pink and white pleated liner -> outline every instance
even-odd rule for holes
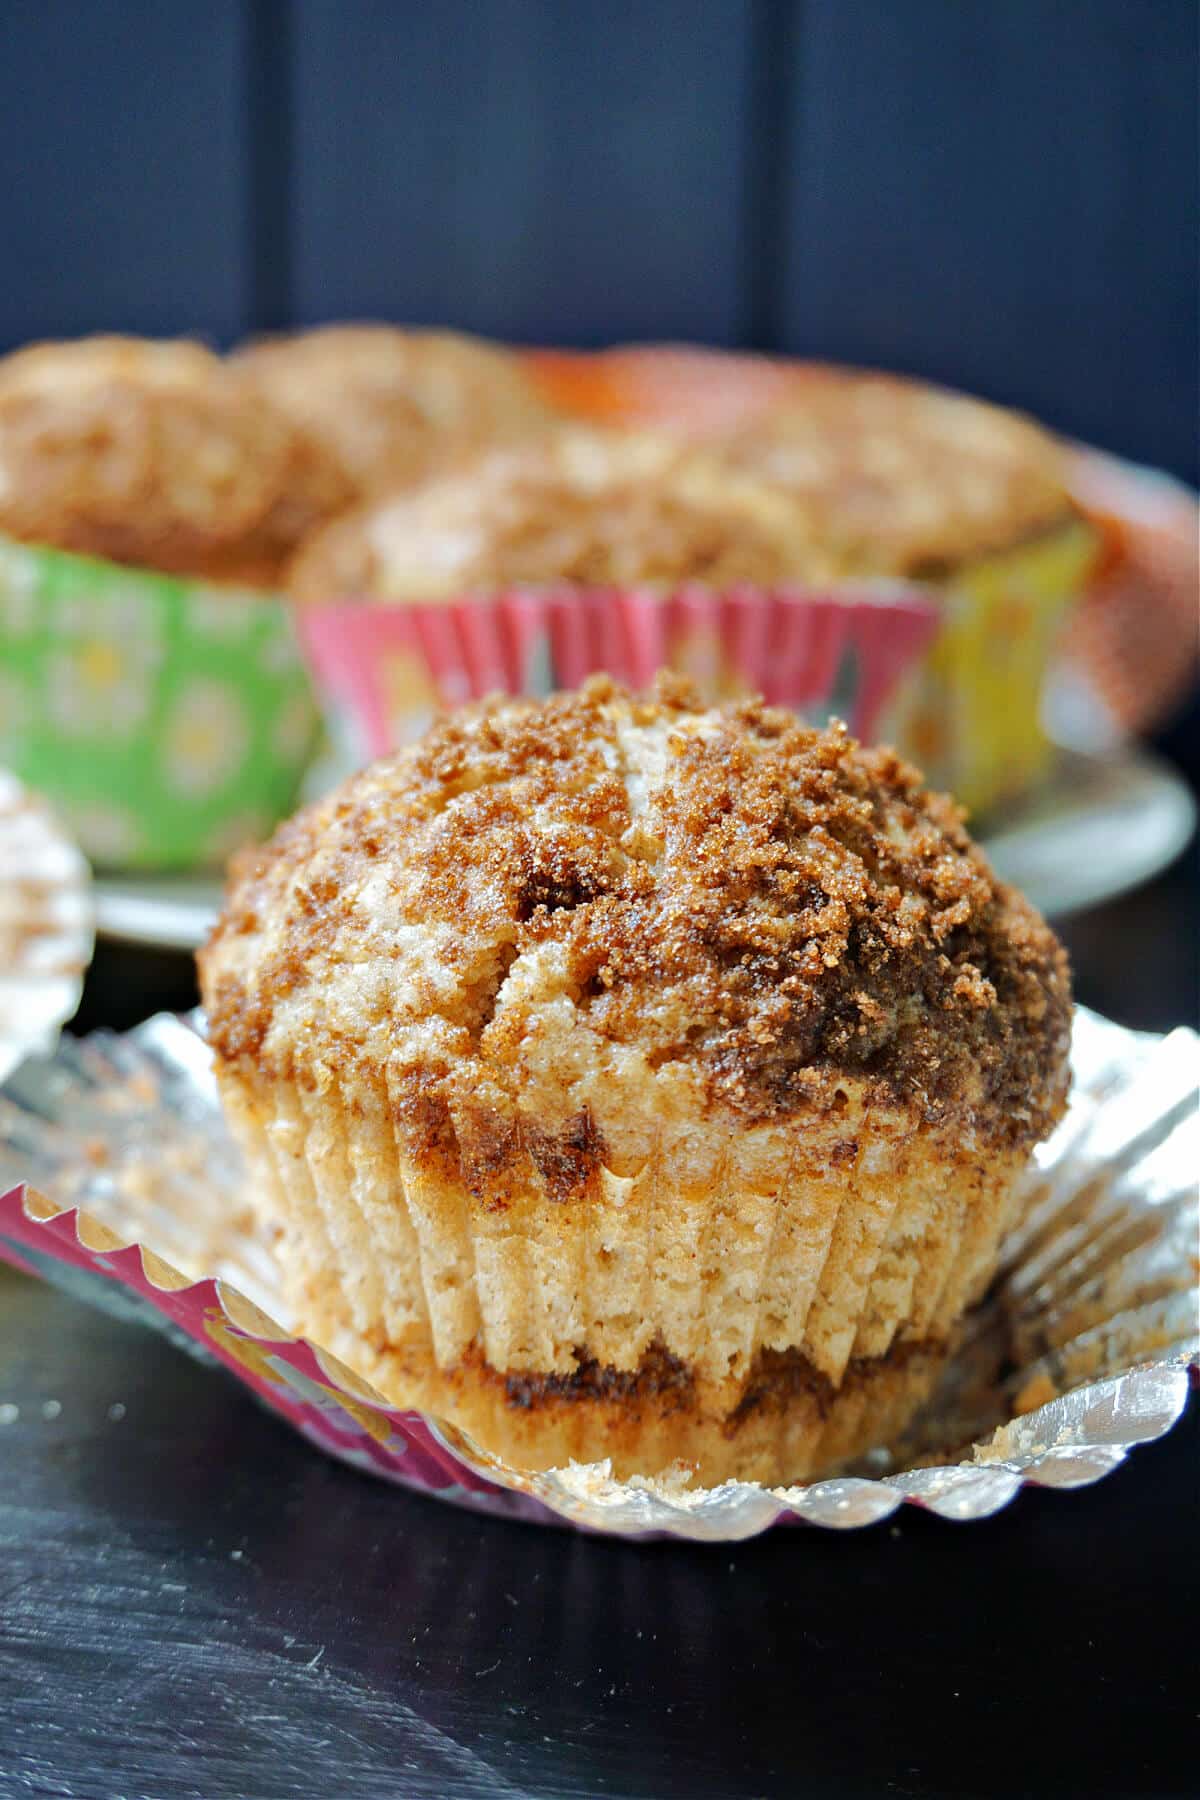
[[[694,586],[663,594],[643,590],[587,589],[514,590],[452,602],[382,604],[354,599],[297,609],[298,629],[315,682],[340,741],[351,743],[362,760],[377,756],[425,730],[433,705],[454,706],[495,693],[544,695],[602,672],[633,688],[647,688],[665,666],[690,674],[713,696],[760,693],[769,703],[819,717],[838,707],[854,732],[869,741],[885,706],[938,628],[936,606],[918,590],[898,585],[831,592],[742,588],[719,594]],[[399,661],[406,672],[399,693],[394,671]]]

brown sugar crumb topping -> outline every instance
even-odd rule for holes
[[[686,687],[664,680],[653,698],[638,698],[600,678],[548,702],[500,701],[439,723],[420,745],[374,766],[238,866],[227,911],[201,961],[211,1035],[220,1056],[304,1066],[392,1055],[401,1041],[425,1104],[472,1105],[478,1093],[518,1095],[530,1055],[549,1044],[561,1069],[624,1047],[636,1049],[649,1080],[679,1064],[702,1081],[710,1105],[751,1122],[842,1104],[838,1078],[859,1077],[881,1102],[906,1104],[931,1123],[955,1117],[992,1142],[1027,1143],[1044,1134],[1062,1109],[1070,1013],[1067,959],[1051,930],[1021,896],[996,878],[948,799],[923,790],[918,774],[889,750],[862,750],[841,726],[817,732],[756,703],[705,713]],[[549,1173],[569,1190],[605,1128],[578,1113],[578,1098],[562,1110],[580,1120],[545,1156]],[[404,1032],[427,1018],[439,1022],[438,1047],[412,1050]],[[338,1001],[348,979],[353,1006]]]
[[[159,570],[231,580],[278,578],[280,558],[305,534],[350,502],[350,491],[327,457],[249,388],[229,365],[197,343],[100,336],[31,346],[0,359],[0,530],[19,539]]]

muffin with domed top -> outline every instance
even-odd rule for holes
[[[806,507],[835,572],[845,577],[903,577],[944,583],[966,564],[1079,526],[1070,491],[1066,448],[1030,418],[972,397],[901,377],[819,366],[805,366],[790,395],[713,441],[736,467],[779,485]]]
[[[0,359],[0,530],[14,539],[162,572],[270,587],[278,581],[282,562],[305,536],[347,505],[354,494],[331,459],[283,414],[264,402],[233,367],[197,342],[105,336],[33,344]]]
[[[596,677],[576,694],[492,703],[438,723],[426,739],[365,771],[238,863],[225,911],[200,965],[222,1096],[270,1209],[298,1325],[401,1404],[440,1414],[513,1465],[536,1468],[607,1459],[622,1478],[686,1464],[699,1480],[802,1481],[894,1436],[929,1390],[963,1312],[988,1284],[1002,1235],[1019,1210],[1030,1153],[1064,1109],[1070,1020],[1069,972],[1058,940],[1025,900],[995,877],[951,804],[888,750],[863,750],[838,726],[818,733],[758,704],[709,711],[677,683],[640,698]]]
[[[496,343],[449,331],[409,330],[378,324],[338,324],[254,340],[240,347],[229,361],[236,374],[334,461],[354,498],[422,481],[467,453],[544,430],[557,416],[517,357]]]
[[[383,494],[331,521],[302,544],[289,570],[288,585],[295,598],[311,603],[349,595],[383,602],[454,601],[469,593],[496,593],[514,587],[672,587],[694,583],[716,592],[748,584],[767,587],[817,578],[830,571],[800,506],[787,492],[710,454],[652,434],[566,426],[522,445],[500,447],[404,491]]]

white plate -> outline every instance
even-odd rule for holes
[[[1100,755],[1061,750],[1053,781],[983,836],[984,845],[998,873],[1024,891],[1046,916],[1060,917],[1094,906],[1143,884],[1169,866],[1188,844],[1196,825],[1196,806],[1188,785],[1171,765],[1143,750],[1126,747]]]
[[[1052,782],[983,839],[998,872],[1024,890],[1045,914],[1062,917],[1140,885],[1169,865],[1187,844],[1196,823],[1196,807],[1186,784],[1168,764],[1143,751],[1126,748],[1100,756],[1063,750]],[[221,883],[211,876],[109,876],[96,881],[97,929],[106,938],[157,947],[194,951],[206,937],[220,905]]]

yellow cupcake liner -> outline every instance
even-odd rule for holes
[[[952,792],[973,814],[995,809],[1016,798],[1046,774],[1055,749],[1042,719],[1042,696],[1064,622],[1085,591],[1098,551],[1098,538],[1090,526],[1075,522],[1034,541],[962,566],[932,591],[939,611],[939,627],[920,659],[902,678],[880,718],[879,732],[921,767],[930,783]]]

